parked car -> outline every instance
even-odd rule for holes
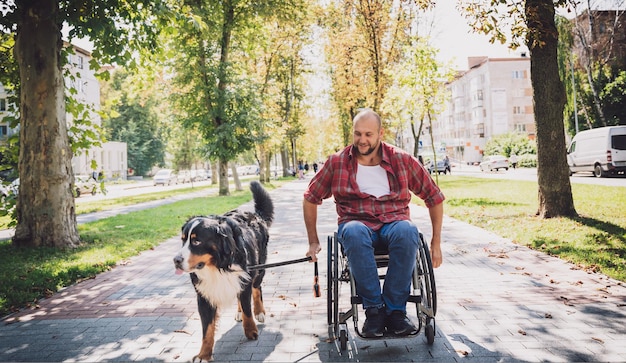
[[[178,181],[182,183],[189,183],[192,181],[191,172],[188,170],[180,170],[178,174]]]
[[[503,169],[508,170],[509,168],[509,159],[502,155],[491,155],[489,156],[485,156],[479,165],[481,171],[490,171]]]
[[[154,175],[153,179],[153,183],[155,186],[158,185],[167,185],[178,184],[178,177],[176,173],[172,170],[170,169],[161,169]]]
[[[445,174],[451,172],[449,162],[444,159],[442,160],[437,160],[437,167],[435,171],[435,165],[433,161],[431,159],[427,164],[427,169],[431,175],[432,174],[436,171],[440,174],[442,173]]]
[[[97,184],[96,180],[92,177],[88,175],[84,174],[75,175],[74,180],[75,178],[75,189],[74,187],[76,197],[80,197],[83,194],[88,193],[94,195],[97,193]]]
[[[567,160],[570,172],[570,174],[577,172],[591,172],[597,177],[601,177],[626,172],[626,126],[616,126],[604,127],[582,131],[575,135],[568,148]]]
[[[192,180],[195,181],[203,181],[209,179],[210,176],[209,175],[207,170],[202,169],[198,169],[196,170],[192,170],[191,172]]]
[[[240,175],[249,175],[258,174],[258,171],[259,169],[257,165],[243,165],[245,166],[241,166],[237,167],[237,173]]]

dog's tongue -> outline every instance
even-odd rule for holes
[[[185,272],[181,269],[176,269],[175,272],[176,275],[180,275],[184,273]]]

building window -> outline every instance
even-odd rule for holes
[[[76,64],[79,69],[83,69],[84,65],[84,57],[80,56],[78,56],[77,59],[77,64]]]
[[[6,111],[6,99],[2,98],[0,100],[0,112],[5,111]]]
[[[512,74],[512,78],[515,79],[524,79],[525,73],[524,71],[513,71]]]
[[[0,125],[0,137],[3,137],[8,135],[8,127],[5,125]]]
[[[514,128],[516,132],[525,133],[526,131],[526,125],[524,124],[516,124],[515,123]]]
[[[513,114],[522,114],[524,113],[524,109],[520,106],[514,106],[513,109]]]

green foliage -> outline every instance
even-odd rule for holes
[[[537,155],[535,154],[522,154],[517,157],[518,161],[518,167],[532,168],[536,168],[537,166]]]
[[[607,78],[607,82],[601,91],[600,96],[605,107],[605,116],[607,120],[607,125],[611,126],[616,125],[626,125],[626,70],[621,70],[613,69],[610,76]]]
[[[523,134],[513,133],[508,133],[506,134],[498,135],[491,138],[486,144],[484,152],[484,155],[494,155],[499,154],[509,157],[511,154],[515,154],[519,157],[527,154],[536,155],[536,145],[533,141],[529,140],[527,136]]]
[[[260,95],[263,85],[256,81],[250,64],[245,63],[255,54],[257,42],[263,43],[264,35],[259,39],[258,29],[263,29],[263,21],[273,21],[280,22],[293,17],[295,9],[302,6],[299,1],[266,1],[260,2],[243,0],[239,1],[201,1],[183,6],[166,39],[170,59],[167,65],[176,72],[172,83],[177,91],[172,92],[171,101],[176,111],[174,118],[186,128],[197,130],[203,137],[209,157],[214,160],[226,161],[235,159],[238,155],[252,148],[266,137],[263,131],[263,103]]]
[[[163,164],[165,155],[165,129],[168,124],[164,122],[167,116],[159,106],[163,103],[157,89],[156,82],[152,82],[149,87],[145,85],[141,76],[144,72],[132,73],[122,69],[117,69],[108,82],[103,82],[101,90],[103,101],[102,105],[103,125],[108,140],[127,142],[128,167],[134,170],[135,175],[145,175],[151,170],[153,166]]]

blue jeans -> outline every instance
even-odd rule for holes
[[[357,293],[362,299],[364,308],[376,307],[380,308],[384,306],[388,314],[395,310],[406,312],[406,303],[411,290],[412,278],[412,273],[415,267],[419,235],[417,226],[410,221],[397,221],[386,224],[378,231],[373,230],[360,221],[351,221],[338,225],[338,238],[348,259],[351,273],[355,281]],[[374,249],[387,249],[389,254],[389,261],[383,286],[382,293],[374,256]]]

